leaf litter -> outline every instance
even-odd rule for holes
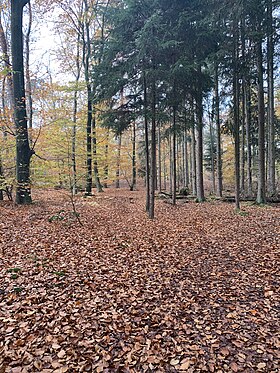
[[[280,241],[279,207],[260,208],[245,205],[246,216],[235,214],[231,205],[219,203],[203,204],[189,203],[174,207],[157,200],[155,221],[149,221],[144,212],[144,193],[108,190],[103,194],[89,199],[77,197],[76,204],[83,226],[72,219],[49,219],[60,211],[71,211],[70,200],[57,191],[37,191],[37,202],[31,206],[17,207],[7,203],[0,206],[0,372],[58,372],[277,372],[280,368],[280,318],[279,267]]]

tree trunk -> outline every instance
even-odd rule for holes
[[[158,188],[160,193],[162,190],[162,169],[161,165],[162,161],[161,150],[161,132],[160,125],[158,125]]]
[[[32,202],[31,197],[30,174],[30,163],[32,152],[29,145],[27,123],[24,75],[23,50],[23,41],[22,24],[23,8],[30,0],[11,0],[11,34],[12,56],[13,81],[14,93],[14,115],[16,130],[16,176],[17,180],[16,197],[16,202],[19,204],[28,204]]]
[[[169,183],[169,189],[170,195],[173,195],[173,172],[172,149],[172,135],[170,130],[168,141],[169,149]],[[170,129],[171,131],[171,126]]]
[[[197,143],[196,152],[197,174],[197,198],[198,202],[202,202],[205,200],[204,191],[203,170],[203,112],[202,97],[202,93],[198,91],[196,106],[197,104]]]
[[[77,91],[75,88],[73,103],[73,118],[72,137],[71,155],[72,161],[72,167],[73,179],[71,182],[71,187],[73,195],[77,194],[77,177],[76,158],[76,142],[77,122]]]
[[[86,138],[87,158],[87,171],[86,190],[86,195],[90,196],[91,194],[92,196],[92,108],[91,93],[91,89],[90,85],[88,85],[87,90],[88,99],[87,108],[87,124],[86,128],[87,134]]]
[[[116,173],[116,181],[115,186],[118,190],[120,187],[120,169],[121,151],[121,145],[122,137],[120,133],[117,138],[117,156]]]
[[[173,165],[172,169],[173,173],[172,182],[173,185],[172,190],[173,191],[172,196],[172,204],[175,205],[176,203],[176,199],[177,181],[177,177],[176,158],[177,160],[176,153],[176,109],[174,105],[173,108],[173,123],[172,130],[173,134],[172,139],[172,159]]]
[[[109,144],[108,146],[109,140],[109,130],[108,128],[106,135],[105,155],[105,159],[104,174],[104,188],[108,188],[108,183],[107,185],[109,174],[109,166],[108,162],[109,148]]]
[[[241,182],[240,189],[241,187],[241,192],[244,193],[245,189],[245,139],[245,133],[246,117],[245,98],[246,92],[245,94],[246,88],[246,81],[244,76],[242,79],[242,112],[241,131],[241,155],[240,159],[241,167]]]
[[[192,162],[192,192],[195,197],[197,194],[197,176],[196,157],[196,142],[195,123],[194,103],[193,97],[192,99],[191,107],[192,113],[192,126],[191,130],[192,138],[191,148]]]
[[[133,123],[132,134],[132,183],[130,189],[131,191],[135,190],[136,184],[136,178],[137,174],[136,169],[136,123],[134,119]]]
[[[234,24],[234,31],[233,29],[234,37],[234,41],[233,64],[234,66],[233,71],[233,95],[234,117],[234,137],[235,159],[235,206],[238,211],[240,208],[240,136],[239,132],[240,128],[239,102],[239,85],[238,66],[239,62],[238,59],[239,54],[238,31],[238,22],[235,17]]]
[[[246,136],[247,158],[247,183],[248,195],[252,197],[252,152],[251,147],[252,149],[251,140],[251,135],[250,131],[251,125],[251,94],[250,79],[247,79],[246,83],[245,94],[245,105],[246,127]]]
[[[81,67],[80,64],[80,34],[78,34],[77,42],[76,61],[76,75],[75,82],[76,84],[74,92],[73,103],[73,117],[72,138],[72,150],[71,154],[72,160],[72,167],[73,179],[71,183],[72,191],[73,195],[77,194],[77,176],[76,155],[76,141],[77,125],[77,121],[78,99],[78,85],[80,78]]]
[[[184,187],[188,187],[190,182],[189,173],[189,166],[188,147],[188,142],[187,123],[186,114],[185,112],[185,116],[184,133],[184,145],[183,143],[184,149],[184,165],[185,183]]]
[[[257,59],[258,81],[258,184],[257,203],[261,204],[266,202],[266,194],[265,175],[266,177],[265,170],[265,113],[264,98],[263,75],[263,67],[262,46],[262,42],[260,38],[257,43],[256,47]]]
[[[92,136],[93,154],[93,163],[94,167],[93,168],[95,181],[95,185],[98,193],[103,192],[102,187],[99,176],[98,166],[97,157],[97,145],[96,126],[96,119],[95,114],[94,112],[92,124],[93,122],[92,129]]]
[[[144,101],[144,117],[145,137],[145,152],[146,172],[146,212],[148,213],[150,210],[150,165],[149,144],[149,134],[148,115],[148,111],[147,92],[147,88],[146,73],[144,70],[143,75],[143,81]]]
[[[2,186],[1,184],[4,178],[3,171],[2,162],[0,157],[0,200],[3,200],[3,193]]]
[[[151,91],[152,99],[152,117],[151,138],[151,174],[150,195],[150,204],[149,217],[150,219],[154,219],[155,198],[156,180],[157,175],[156,164],[156,88],[155,79],[153,78]]]
[[[242,66],[242,110],[241,133],[241,160],[240,158],[241,166],[241,192],[244,193],[245,189],[245,136],[246,114],[246,68],[245,70],[246,64],[246,57],[245,53],[246,49],[245,40],[245,16],[244,11],[241,18],[241,44]]]
[[[28,128],[32,130],[33,124],[33,108],[32,89],[30,71],[30,40],[32,21],[32,10],[30,2],[28,3],[29,13],[29,19],[27,32],[25,36],[25,54],[26,78],[27,107],[28,123]],[[30,141],[32,141],[31,139],[30,137]]]
[[[214,145],[214,139],[213,128],[213,124],[211,116],[211,114],[209,115],[210,131],[210,145],[211,151],[210,149],[211,157],[211,164],[212,182],[212,190],[215,195],[216,189],[215,170],[215,162]]]
[[[85,79],[86,84],[87,88],[87,116],[86,137],[87,159],[86,164],[87,162],[86,190],[86,195],[92,195],[92,109],[93,111],[92,104],[92,91],[89,74],[89,65],[91,53],[91,48],[89,26],[89,21],[90,20],[86,19],[85,24],[85,32],[83,35],[83,59]],[[84,0],[85,12],[88,13],[89,9],[87,0]],[[85,15],[88,17],[88,14]]]
[[[166,192],[167,186],[167,169],[166,160],[167,156],[166,147],[166,141],[164,141],[164,146],[163,163],[163,177],[164,183],[163,187]]]
[[[268,189],[269,195],[273,195],[276,193],[275,172],[275,128],[274,105],[274,41],[273,34],[274,30],[273,25],[272,4],[272,0],[267,0],[268,29],[267,30],[267,56],[268,64],[267,62],[268,86]]]
[[[221,135],[220,114],[220,109],[219,88],[218,66],[218,64],[219,63],[215,62],[215,89],[214,87],[215,93],[215,114],[216,130],[217,142],[216,146],[217,160],[217,196],[222,198],[223,186],[222,163],[222,158],[221,139]]]

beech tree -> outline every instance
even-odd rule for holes
[[[16,202],[19,204],[27,204],[31,203],[30,170],[30,162],[33,151],[30,147],[28,137],[25,92],[24,73],[23,50],[23,38],[22,25],[23,9],[25,5],[29,3],[29,0],[11,0],[11,36],[12,58],[13,82],[14,106],[14,116],[16,131],[16,178],[17,182],[16,191]]]

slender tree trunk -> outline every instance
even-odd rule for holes
[[[240,160],[241,166],[241,192],[244,193],[245,191],[245,136],[246,114],[246,72],[245,68],[246,64],[246,56],[245,51],[246,53],[245,38],[245,16],[244,11],[241,18],[241,33],[240,31],[241,39],[241,43],[242,67],[242,110],[241,133],[241,156]]]
[[[240,135],[239,130],[240,132],[240,125],[239,102],[239,85],[238,66],[239,62],[238,60],[239,56],[238,29],[238,22],[236,17],[234,23],[234,46],[233,61],[234,65],[233,78],[233,94],[234,116],[234,137],[235,159],[235,206],[238,211],[240,208]]]
[[[173,195],[173,166],[172,149],[172,135],[170,130],[170,132],[168,141],[169,149],[169,171],[170,175],[169,180],[169,187],[170,195]],[[171,127],[170,128],[171,130]]]
[[[182,165],[182,179],[183,187],[186,187],[187,183],[186,178],[187,178],[186,171],[186,152],[185,135],[185,130],[183,133],[183,137],[181,143]]]
[[[215,114],[216,130],[217,142],[216,146],[217,160],[217,196],[222,198],[223,186],[222,163],[222,158],[221,139],[221,135],[220,114],[220,108],[219,87],[218,63],[216,61],[215,63],[215,85],[214,89],[215,93]]]
[[[161,147],[161,132],[160,125],[158,125],[158,188],[160,193],[162,190],[162,164]]]
[[[197,107],[197,145],[196,152],[197,174],[197,198],[198,202],[202,202],[205,200],[204,191],[203,170],[203,114],[202,97],[202,93],[198,91],[197,103],[196,101]]]
[[[96,117],[94,112],[92,124],[93,122],[92,131],[92,138],[93,156],[93,163],[94,167],[93,167],[95,182],[96,188],[98,193],[103,192],[102,186],[100,181],[98,168],[97,153],[97,144],[96,125]]]
[[[251,130],[250,132],[251,124],[251,94],[250,79],[247,79],[245,90],[245,105],[246,127],[246,137],[247,159],[247,182],[248,196],[252,196],[253,191],[252,190],[252,152],[251,147],[252,149],[251,140]]]
[[[136,169],[136,125],[135,121],[133,121],[133,125],[132,132],[133,133],[132,140],[132,183],[130,189],[131,191],[135,190],[136,184],[136,178],[137,174]]]
[[[23,51],[23,40],[22,25],[23,7],[30,1],[26,0],[11,0],[11,34],[12,56],[12,60],[14,96],[14,114],[16,130],[16,173],[17,179],[16,202],[19,204],[27,204],[31,203],[30,168],[30,162],[32,154],[32,150],[30,149],[28,137],[25,92],[24,74]]]
[[[194,196],[197,196],[197,176],[196,157],[196,140],[195,125],[195,121],[194,102],[192,97],[192,103],[191,107],[192,113],[192,129],[191,127],[192,135],[191,151],[192,159],[192,192]]]
[[[109,163],[108,159],[109,151],[109,144],[108,146],[109,140],[109,130],[108,128],[106,135],[105,155],[105,159],[104,174],[104,188],[108,188],[108,184],[109,172]]]
[[[185,111],[185,115],[184,134],[184,141],[183,139],[184,145],[184,165],[185,183],[184,187],[188,187],[190,182],[189,171],[189,167],[188,148],[188,139],[187,126],[187,122],[186,113]]]
[[[1,185],[4,178],[3,172],[2,161],[0,157],[0,200],[3,200],[3,192],[2,188],[3,186]]]
[[[266,190],[265,175],[266,177],[265,168],[265,113],[264,98],[263,75],[263,68],[262,45],[262,40],[258,40],[256,47],[257,58],[258,78],[258,167],[258,186],[257,203],[261,204],[262,203],[266,203]]]
[[[32,89],[30,71],[30,39],[32,23],[32,8],[30,2],[28,3],[29,15],[29,19],[27,32],[25,36],[25,52],[26,80],[27,106],[28,124],[28,128],[32,130],[33,124],[33,108]],[[30,140],[31,142],[31,137]]]
[[[72,138],[72,150],[71,154],[72,160],[72,174],[73,172],[72,189],[73,195],[77,194],[77,176],[76,155],[76,143],[77,125],[77,121],[78,99],[78,86],[80,78],[81,67],[80,64],[80,34],[78,34],[77,42],[76,61],[76,73],[75,84],[76,84],[74,92],[73,103],[73,117]]]
[[[215,162],[214,145],[214,139],[213,128],[213,124],[211,116],[211,114],[209,119],[210,127],[210,143],[211,151],[210,149],[211,155],[211,164],[212,182],[212,188],[214,194],[216,192],[216,188],[215,171]]]
[[[144,117],[145,137],[145,152],[146,172],[146,212],[148,213],[150,210],[150,164],[149,143],[149,134],[148,115],[148,111],[147,92],[147,88],[146,73],[147,72],[143,71],[143,75],[144,105]]]
[[[166,192],[167,186],[167,170],[166,159],[167,155],[166,150],[166,142],[164,142],[164,150],[163,165],[163,169],[164,185],[164,189]]]
[[[117,156],[116,173],[116,181],[115,186],[118,190],[120,187],[120,169],[121,151],[122,137],[120,133],[117,138]]]
[[[73,179],[71,183],[72,191],[73,195],[77,194],[77,177],[76,158],[76,143],[77,123],[77,91],[75,88],[73,103],[73,119],[72,136],[71,153],[72,163],[72,167]]]
[[[246,82],[244,76],[242,79],[242,112],[241,131],[241,155],[240,159],[241,165],[241,182],[240,189],[241,187],[241,192],[244,193],[245,189],[245,145],[246,141],[245,136],[246,114],[245,101]]]
[[[88,102],[87,103],[87,116],[86,137],[87,159],[87,170],[86,189],[86,195],[91,196],[92,194],[92,106],[91,93],[91,89],[90,84],[88,84],[87,89]]]
[[[89,71],[89,67],[91,52],[90,34],[89,27],[89,21],[88,16],[89,8],[87,0],[84,0],[84,4],[86,17],[85,24],[85,28],[83,36],[83,61],[85,73],[85,80],[87,88],[87,116],[86,137],[87,159],[87,166],[86,189],[86,195],[92,195],[92,120],[93,116],[92,99],[92,90],[90,80]]]
[[[173,183],[172,204],[175,205],[176,203],[176,197],[177,181],[177,177],[176,158],[177,160],[176,153],[176,109],[174,105],[173,107],[173,123],[172,130],[173,134],[172,139],[173,140],[172,145],[172,155],[173,166],[172,168],[173,172],[172,185]]]
[[[273,34],[274,30],[273,25],[272,4],[272,0],[267,0],[268,27],[267,34],[267,56],[268,64],[267,62],[268,82],[268,191],[270,195],[274,195],[276,193],[275,170],[275,128],[274,105],[274,39]]]
[[[150,204],[149,217],[150,219],[154,219],[155,198],[156,180],[157,173],[156,166],[156,87],[155,80],[153,77],[151,93],[152,95],[152,117],[151,138],[151,176],[150,197]]]

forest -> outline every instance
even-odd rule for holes
[[[279,272],[280,244],[280,85],[279,64],[280,42],[280,1],[274,0],[0,0],[0,77],[1,91],[0,114],[0,373],[67,372],[278,372],[280,368]]]

